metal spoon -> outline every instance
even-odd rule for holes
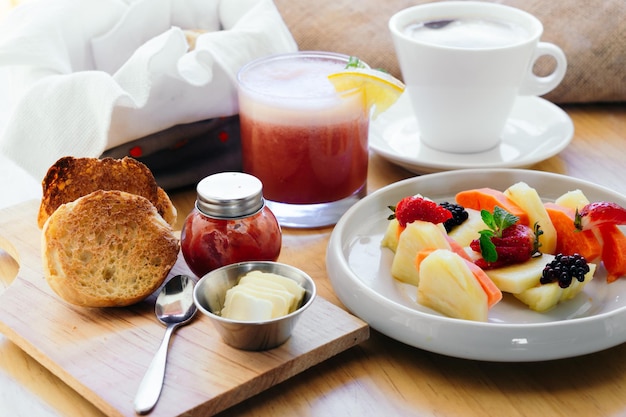
[[[158,295],[155,306],[155,313],[159,321],[166,325],[166,330],[163,340],[144,377],[141,382],[134,401],[135,411],[139,414],[148,413],[156,404],[161,392],[165,375],[168,348],[171,335],[176,328],[189,322],[195,314],[197,309],[193,300],[193,291],[194,281],[187,275],[177,275],[169,280]]]

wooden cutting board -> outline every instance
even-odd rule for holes
[[[132,403],[139,384],[162,339],[165,329],[154,317],[155,294],[133,307],[123,308],[95,309],[75,307],[64,302],[50,289],[43,275],[41,258],[40,231],[36,224],[37,200],[0,210],[0,246],[17,260],[20,266],[18,276],[0,296],[0,331],[11,340],[106,414],[113,416],[135,416]],[[291,377],[369,338],[369,328],[365,323],[319,296],[311,307],[303,314],[290,339],[280,347],[265,352],[251,352],[236,350],[224,344],[208,319],[199,313],[191,324],[177,330],[171,341],[165,382],[161,397],[151,415],[156,416],[205,416],[217,413]],[[181,256],[171,274],[190,273]]]

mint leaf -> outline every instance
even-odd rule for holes
[[[347,69],[352,68],[365,68],[365,66],[361,60],[358,57],[350,56],[347,64],[345,68]]]
[[[519,221],[519,217],[515,216],[499,206],[495,206],[492,214],[486,210],[481,210],[481,217],[484,223],[489,229],[479,231],[479,243],[482,257],[488,262],[493,262],[497,261],[498,255],[494,244],[491,239],[493,237],[502,237],[502,232],[507,228],[513,225]]]
[[[500,237],[502,236],[502,231],[507,228],[513,225],[519,221],[519,217],[516,216],[508,212],[504,209],[498,206],[495,206],[494,209],[493,217],[497,228],[496,231],[497,236]]]
[[[481,210],[481,217],[483,221],[494,234],[493,235],[498,237],[502,237],[502,232],[507,228],[513,225],[519,221],[519,217],[516,216],[508,212],[504,209],[496,205],[494,208],[493,214],[486,210]]]
[[[494,216],[488,211],[483,209],[482,211],[481,209],[481,217],[486,226],[490,229],[488,230],[494,231],[497,229],[495,223]]]
[[[496,262],[498,257],[495,245],[490,238],[494,235],[490,230],[483,230],[478,233],[480,234],[479,241],[482,257],[488,262]]]

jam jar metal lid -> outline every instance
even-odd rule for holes
[[[209,176],[200,181],[197,186],[197,194],[196,207],[203,213],[211,217],[224,218],[233,218],[249,216],[261,210],[264,206],[264,200],[262,194],[262,182],[257,178],[248,174],[237,172],[224,172]]]

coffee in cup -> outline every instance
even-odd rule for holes
[[[430,43],[444,47],[471,49],[506,47],[526,40],[529,36],[529,32],[522,26],[513,22],[486,19],[482,18],[460,18],[416,23],[407,26],[403,31],[409,36],[421,42]]]
[[[390,19],[389,24],[400,67],[417,122],[422,143],[432,148],[445,152],[464,153],[481,152],[497,146],[516,99],[521,95],[542,95],[554,89],[563,79],[567,64],[565,56],[561,49],[553,44],[539,41],[543,28],[541,22],[533,16],[519,9],[494,3],[467,1],[446,1],[415,6],[400,11]],[[533,65],[540,56],[552,56],[556,63],[554,71],[545,77],[533,73]]]

